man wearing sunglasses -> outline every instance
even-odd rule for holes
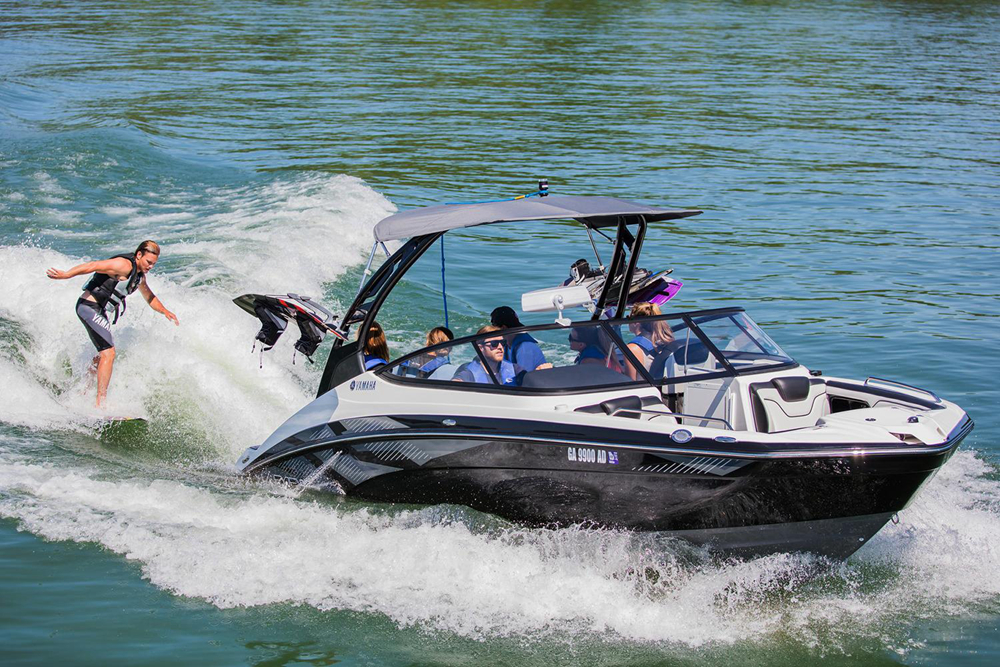
[[[514,382],[515,374],[513,365],[504,359],[505,351],[504,338],[498,335],[481,341],[477,345],[482,352],[493,374],[501,384],[510,384]],[[462,365],[454,375],[453,381],[489,384],[493,382],[482,362],[478,357],[474,360]],[[478,330],[477,335],[499,331],[499,326],[487,325]]]
[[[523,332],[516,334],[504,336],[506,347],[503,359],[512,364],[516,374],[528,371],[551,367],[546,361],[544,354],[534,338],[527,333]],[[508,306],[502,306],[493,310],[491,314],[491,324],[501,329],[515,328],[523,326],[514,310]]]

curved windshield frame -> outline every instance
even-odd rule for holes
[[[783,364],[794,363],[793,359],[786,353],[741,309],[730,313],[698,316],[690,318],[691,324],[707,337],[723,357],[734,367],[738,375],[742,367],[755,364]]]
[[[523,327],[465,337],[418,349],[374,371],[388,381],[432,387],[493,392],[559,393],[583,393],[656,385],[671,394],[677,385],[696,380],[760,373],[797,365],[740,307],[638,318],[574,322],[567,326],[552,324]],[[529,369],[508,367],[509,352],[500,358],[496,348],[516,347],[525,334],[536,343],[548,366]],[[663,329],[663,322],[675,340],[645,355],[635,337]]]

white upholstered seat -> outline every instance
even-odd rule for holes
[[[771,433],[815,426],[819,419],[830,412],[826,386],[823,380],[801,376],[789,376],[751,384],[750,391],[756,431]]]

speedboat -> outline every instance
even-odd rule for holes
[[[236,300],[265,324],[257,339],[274,345],[277,320],[298,322],[308,352],[327,331],[337,334],[314,400],[237,459],[237,470],[379,503],[460,504],[527,526],[603,528],[660,532],[731,555],[750,556],[799,550],[844,559],[871,539],[945,463],[974,425],[962,408],[922,388],[872,376],[862,380],[826,376],[793,360],[739,306],[629,318],[627,308],[636,301],[667,300],[679,282],[636,266],[646,233],[658,223],[698,215],[698,210],[644,205],[610,197],[556,196],[541,185],[538,192],[510,200],[429,206],[392,214],[374,226],[374,243],[357,296],[340,319],[303,296],[243,295]],[[552,267],[555,284],[520,295],[522,311],[556,314],[554,321],[460,337],[409,351],[372,368],[353,329],[368,333],[389,296],[418,259],[449,232],[484,225],[559,222],[561,235],[569,223],[612,246],[609,262],[578,263],[568,280],[560,267]],[[490,359],[498,340],[509,342],[525,333],[532,338],[547,361],[507,378]],[[644,361],[629,342],[630,325],[667,331],[671,339]],[[584,364],[573,338],[595,341],[600,352]],[[483,371],[460,382],[460,370],[478,364]],[[373,260],[381,249],[387,259],[373,271]],[[391,241],[402,245],[391,254],[385,244]]]

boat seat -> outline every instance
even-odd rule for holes
[[[697,365],[705,363],[709,356],[709,351],[702,342],[695,340],[686,345],[686,340],[675,340],[664,347],[652,361],[649,370],[654,379],[662,379],[667,371],[668,363],[672,366]]]
[[[584,364],[558,367],[529,371],[523,374],[520,383],[522,387],[537,389],[562,389],[617,385],[632,381],[629,377],[599,364]]]
[[[820,379],[798,376],[790,376],[772,379],[768,382],[752,383],[750,389],[754,418],[758,432],[772,433],[815,426],[819,419],[830,413],[828,397],[825,382]]]
[[[614,415],[616,410],[627,410],[636,411],[653,407],[663,407],[662,401],[654,396],[641,397],[633,395],[616,398],[593,405],[579,407],[574,411],[595,414]],[[640,412],[623,412],[616,416],[634,419],[640,419],[647,415]]]

